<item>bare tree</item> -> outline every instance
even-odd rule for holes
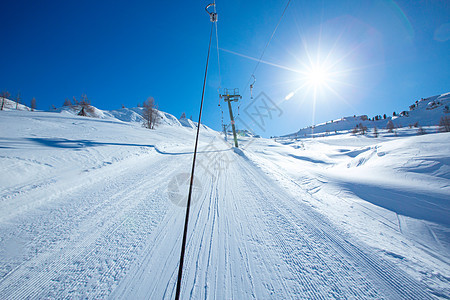
[[[378,135],[378,130],[376,126],[374,128],[374,132],[373,133],[375,138],[377,138],[379,134]]]
[[[83,116],[88,116],[87,112],[91,114],[94,113],[94,109],[91,105],[91,103],[86,94],[82,94],[81,98],[79,102],[77,100],[77,104],[81,106],[81,110],[78,115]],[[75,100],[75,97],[74,98]]]
[[[366,135],[365,134],[367,131],[367,127],[365,126],[361,123],[360,122],[359,127],[360,132],[362,135]]]
[[[143,119],[143,126],[149,129],[154,129],[154,128],[157,123],[158,114],[156,105],[153,97],[150,97],[144,102],[143,107],[143,111],[142,115]]]
[[[186,115],[184,111],[181,115],[180,119],[185,119],[186,117]]]
[[[86,112],[85,107],[82,107],[79,113],[77,114],[80,116],[87,116]]]
[[[355,135],[359,132],[362,134],[360,135],[365,135],[365,134],[367,131],[367,127],[365,126],[361,123],[357,124],[352,130],[352,134]]]
[[[420,125],[417,131],[418,136],[419,135],[423,135],[427,133],[426,132]]]
[[[440,131],[443,132],[450,132],[450,118],[446,116],[442,116],[444,117],[441,117],[439,125],[440,127]]]
[[[18,110],[18,106],[21,100],[20,93],[19,91],[15,99],[16,103],[16,110]]]
[[[34,111],[36,108],[36,99],[33,97],[30,104],[31,111]]]
[[[4,92],[1,92],[0,96],[2,99],[2,101],[1,110],[5,109],[4,108],[5,100],[9,98],[10,97],[10,93],[7,91],[3,91]]]
[[[71,106],[72,104],[72,103],[67,97],[64,102],[63,106]]]
[[[87,96],[86,94],[82,94],[81,99],[78,104],[82,106],[86,106],[85,107],[90,105],[90,101]]]
[[[388,132],[391,133],[393,132],[393,130],[395,127],[392,121],[390,120],[389,120],[386,126],[386,129],[388,129]]]

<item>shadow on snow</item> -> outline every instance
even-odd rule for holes
[[[68,149],[75,149],[91,147],[108,146],[115,146],[138,147],[145,147],[154,148],[157,153],[167,155],[182,155],[193,154],[193,151],[183,152],[168,152],[158,149],[155,145],[145,144],[120,143],[97,142],[89,140],[75,140],[52,138],[28,138],[27,140],[49,147]],[[228,151],[231,149],[225,149],[223,150],[197,151],[201,153],[220,152]]]

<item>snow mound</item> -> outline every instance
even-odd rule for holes
[[[161,119],[160,118],[159,124],[162,124],[172,126],[182,126],[179,121],[176,117],[168,113],[162,111],[158,111],[158,115],[159,115]]]
[[[191,120],[187,118],[180,118],[179,121],[182,126],[190,128],[195,128],[197,127],[196,123]]]
[[[94,106],[90,105],[85,111],[87,117],[118,121],[129,123],[142,123],[143,119],[142,115],[144,107],[123,108],[115,110],[101,110]],[[177,119],[174,115],[158,110],[157,110],[158,118],[158,125],[180,127],[196,129],[198,123],[186,118]],[[51,111],[54,112],[65,113],[78,116],[82,108],[80,105],[73,105],[69,106],[64,106]],[[202,123],[201,128],[205,130],[212,131],[212,129]]]
[[[181,126],[188,128],[196,129],[197,127],[198,122],[195,122],[190,119],[186,118],[180,118],[178,121],[180,122]],[[201,126],[202,129],[211,130],[213,130],[209,128],[209,127],[203,124]]]
[[[142,115],[144,107],[135,107],[133,108],[122,108],[117,110],[105,111],[104,114],[115,118],[121,121],[125,122],[138,123],[142,123],[143,119]],[[159,122],[158,120],[159,125],[181,126],[180,122],[172,115],[168,113],[158,110],[157,113],[159,117]]]
[[[123,108],[121,109],[108,111],[109,114],[113,117],[124,122],[142,123],[142,112],[143,108],[139,107],[135,107],[137,108]]]
[[[95,107],[95,106],[90,105],[85,107],[84,111],[86,117],[105,119],[113,119],[115,118],[111,114],[106,111],[101,110]],[[67,113],[73,115],[79,115],[83,108],[81,105],[71,105],[69,106],[64,106],[51,111],[54,111],[52,112]]]
[[[15,110],[30,111],[31,109],[27,106],[19,103],[17,106],[17,103],[15,101],[5,98],[0,98],[0,107],[3,103],[3,110]]]

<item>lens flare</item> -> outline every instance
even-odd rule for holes
[[[313,85],[316,87],[320,87],[326,84],[327,84],[329,77],[329,72],[324,68],[320,66],[313,66],[309,73],[307,75],[308,81]]]

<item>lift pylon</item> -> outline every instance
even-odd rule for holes
[[[235,147],[238,148],[238,144],[235,126],[235,123],[232,110],[231,103],[232,102],[236,102],[240,99],[242,98],[239,94],[239,90],[238,88],[232,89],[226,89],[225,87],[223,94],[219,94],[219,97],[224,99],[224,101],[228,103],[228,105],[233,134],[234,139]]]

